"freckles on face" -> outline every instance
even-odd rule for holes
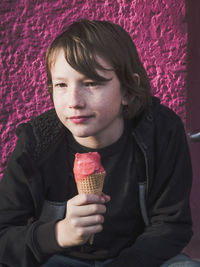
[[[94,81],[73,69],[66,60],[62,50],[56,55],[55,63],[52,67],[51,71],[53,86],[53,99],[56,112],[60,120],[71,132],[77,141],[81,143],[83,138],[93,137],[100,142],[107,141],[103,143],[112,143],[121,132],[123,127],[123,119],[121,115],[121,109],[124,99],[121,92],[120,83],[114,71],[110,70],[97,70],[98,74],[110,80],[102,83],[103,82]],[[112,68],[102,57],[96,57],[99,64],[108,69]],[[113,136],[115,139],[107,140],[108,136]]]

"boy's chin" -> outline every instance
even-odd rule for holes
[[[90,135],[82,134],[73,134],[72,132],[72,134],[75,139],[78,138],[76,139],[81,139],[90,138],[91,136]]]
[[[68,129],[72,134],[74,137],[75,138],[84,138],[82,139],[95,136],[96,132],[97,131],[90,129],[92,128],[88,129],[87,127],[77,127],[71,128],[73,127],[68,127]]]
[[[78,138],[83,139],[87,138],[92,137],[90,133],[86,132],[77,131],[79,132],[75,131],[70,131],[75,139]]]

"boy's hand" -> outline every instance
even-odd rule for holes
[[[68,201],[66,211],[66,217],[62,220],[57,223],[55,228],[56,238],[57,241],[60,247],[70,247],[83,244],[87,242],[91,235],[102,231],[103,227],[102,226],[104,219],[103,215],[106,211],[105,203],[110,201],[110,196],[103,194],[100,196],[92,194],[81,194],[76,196]]]

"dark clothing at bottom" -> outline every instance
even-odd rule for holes
[[[41,267],[100,267],[109,266],[109,263],[112,262],[112,259],[106,260],[106,261],[88,260],[82,260],[70,257],[66,257],[61,255],[55,255],[49,259],[45,264],[41,265]]]
[[[84,260],[79,260],[74,258],[66,257],[60,255],[56,255],[51,258],[50,258],[46,264],[41,265],[41,267],[103,267],[108,266],[110,265],[108,264],[112,262],[112,259],[111,259],[104,261]],[[176,256],[167,261],[159,267],[200,267],[200,262],[198,262],[192,259],[186,255],[184,254],[180,254]]]

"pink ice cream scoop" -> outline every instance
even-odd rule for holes
[[[84,179],[93,174],[95,174],[105,172],[100,160],[101,160],[100,156],[98,152],[91,152],[87,153],[81,153],[83,154],[77,153],[75,156],[74,167],[73,172],[74,170],[75,180],[77,180],[75,181]]]

